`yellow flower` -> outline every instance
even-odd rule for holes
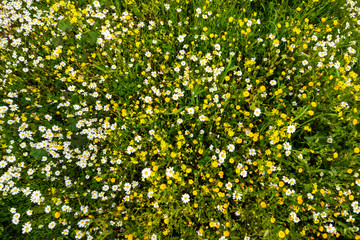
[[[280,236],[278,237],[282,239],[285,238],[285,233],[286,232],[280,231],[278,235]]]
[[[230,137],[234,136],[234,132],[231,130],[229,130],[228,134]]]
[[[276,219],[272,217],[270,221],[272,222],[270,223],[274,223],[276,220]]]
[[[277,47],[279,45],[280,41],[277,39],[276,38],[273,42],[273,44]]]
[[[354,151],[355,153],[359,153],[360,151],[360,150],[357,146],[355,149],[354,147]]]
[[[300,206],[303,202],[302,196],[301,195],[297,197],[297,201],[299,205],[300,203]]]
[[[166,185],[165,184],[161,184],[160,187],[161,190],[165,190],[166,189]]]
[[[235,19],[233,17],[229,17],[229,22],[231,22]]]
[[[262,208],[266,208],[266,203],[265,202],[261,202],[261,204],[260,204]]]
[[[60,217],[60,213],[58,212],[55,213],[55,218],[59,218]]]

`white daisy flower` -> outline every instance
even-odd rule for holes
[[[289,142],[285,142],[283,145],[285,150],[286,150],[290,151],[292,148],[292,147]]]
[[[188,110],[187,110],[189,114],[193,115],[195,112],[194,108],[188,108]]]
[[[251,156],[255,156],[256,154],[256,150],[254,149],[249,149],[249,155]]]
[[[254,111],[254,115],[257,117],[260,116],[261,112],[262,111],[258,108],[257,107]]]
[[[228,148],[229,152],[233,152],[235,150],[235,146],[233,144],[229,144],[227,148]]]
[[[291,134],[295,132],[296,131],[296,127],[293,125],[289,125],[287,129],[287,132]]]
[[[23,235],[24,233],[28,233],[31,232],[32,228],[31,229],[31,224],[32,223],[28,222],[24,224],[22,230]]]
[[[173,167],[170,167],[166,169],[166,175],[169,177],[173,177],[175,173],[173,169]]]
[[[278,83],[274,80],[271,80],[270,83],[271,86],[274,86]]]
[[[57,224],[53,221],[54,222],[50,222],[48,226],[50,228],[48,229],[53,229],[56,225]]]
[[[151,169],[150,168],[146,168],[142,170],[142,177],[146,179],[150,177],[151,173]]]
[[[184,203],[188,203],[190,201],[190,197],[189,194],[186,194],[182,195],[182,200]]]

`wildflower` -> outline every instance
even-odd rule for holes
[[[271,86],[274,86],[278,83],[274,80],[271,80],[270,83]]]
[[[229,152],[233,152],[235,150],[235,146],[233,144],[229,144],[228,147]]]
[[[289,152],[292,148],[292,147],[289,142],[285,142],[283,145],[285,150],[289,150]]]
[[[48,226],[50,228],[48,229],[53,229],[56,225],[57,224],[53,221],[54,222],[50,222]]]
[[[221,160],[225,160],[226,158],[226,152],[225,151],[221,151],[219,155],[219,159]]]
[[[247,172],[244,168],[240,173],[240,177],[241,176],[244,178],[248,177],[247,176]]]
[[[175,173],[173,169],[173,167],[170,167],[166,169],[166,175],[169,177],[173,177]]]
[[[207,119],[206,118],[204,115],[200,115],[202,116],[199,116],[199,120],[203,122]]]
[[[254,149],[249,149],[249,155],[251,156],[255,156],[256,154],[256,150]]]
[[[24,224],[22,230],[23,235],[24,233],[28,233],[31,232],[32,228],[31,229],[31,224],[32,223],[28,222]]]
[[[145,54],[146,57],[150,58],[152,54],[150,53],[152,52],[147,51]]]
[[[98,1],[94,1],[94,3],[93,1],[94,7],[99,8],[100,7],[100,3]]]
[[[150,177],[151,173],[151,169],[150,168],[146,168],[142,170],[142,177],[146,179]]]
[[[190,197],[189,194],[183,194],[182,196],[182,200],[184,203],[188,203],[190,201]]]
[[[258,108],[257,107],[254,111],[254,115],[257,117],[260,116],[261,112],[262,111]]]
[[[289,180],[289,184],[292,186],[296,184],[296,180],[293,178],[292,178]]]
[[[183,42],[186,36],[186,34],[182,35],[178,35],[180,36],[177,38],[179,42]]]
[[[154,192],[153,191],[149,191],[148,193],[148,197],[149,199],[153,197]]]
[[[291,134],[292,134],[296,131],[296,127],[293,125],[289,125],[287,129],[287,132]]]
[[[195,112],[194,108],[188,108],[188,110],[187,110],[190,115],[193,115]]]
[[[140,142],[142,140],[141,136],[136,136],[135,139],[136,142]]]

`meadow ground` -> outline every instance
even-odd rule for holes
[[[360,239],[360,204],[359,71],[360,8],[357,1],[345,0],[252,0],[120,0],[77,1],[31,0],[15,1],[1,0],[0,8],[0,239],[215,239],[219,240],[234,239]]]

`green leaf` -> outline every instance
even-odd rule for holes
[[[63,41],[61,37],[56,37],[52,39],[52,43],[54,47],[56,47],[62,44]]]
[[[203,90],[197,91],[197,92],[192,95],[195,96],[196,96],[205,91],[209,89],[201,89]]]
[[[305,107],[301,108],[301,113],[296,117],[295,117],[293,121],[295,121],[303,115],[305,114],[309,107],[309,105],[308,105]],[[295,114],[295,111],[294,112]]]
[[[71,142],[75,147],[82,147],[86,146],[89,141],[85,135],[76,135],[72,137]]]
[[[204,157],[198,162],[200,166],[204,166],[212,159],[208,156],[206,157]]]
[[[101,66],[94,65],[90,65],[93,66],[100,70],[104,72],[108,72],[103,68],[99,67]]]
[[[72,29],[72,24],[71,26],[70,20],[66,19],[64,19],[60,21],[58,25],[60,30],[64,31],[68,31]]]
[[[37,149],[33,148],[30,152],[30,155],[34,157],[37,160],[41,160],[43,156],[47,156],[50,154],[45,150],[41,149]]]
[[[310,146],[311,145],[315,142],[315,136],[307,136],[305,137],[304,137]]]
[[[88,35],[86,39],[86,40],[90,41],[90,44],[94,44],[96,43],[99,36],[99,34],[97,32],[91,31],[86,34]]]
[[[185,106],[181,108],[174,112],[170,113],[165,113],[163,114],[169,115],[173,115],[177,114],[181,111],[186,107],[188,106]]]

